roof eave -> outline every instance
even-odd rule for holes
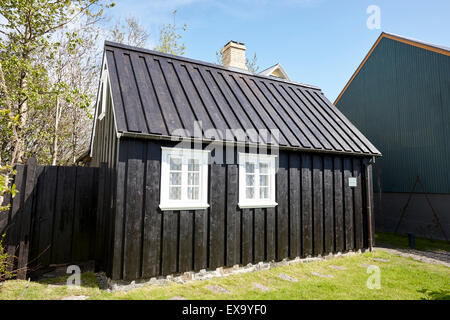
[[[196,138],[190,137],[172,136],[152,134],[131,132],[118,132],[118,138],[128,138],[150,140],[158,140],[178,142],[180,141],[191,142],[212,143],[225,144],[237,146],[256,147],[263,146],[269,148],[274,146],[282,150],[303,152],[320,153],[324,154],[345,155],[349,156],[372,157],[382,157],[382,153],[369,153],[355,152],[332,150],[297,147],[266,144],[260,144],[248,142],[230,141],[225,140],[203,139]]]

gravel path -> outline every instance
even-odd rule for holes
[[[415,260],[427,263],[444,265],[445,266],[450,267],[450,252],[444,251],[422,251],[411,249],[406,249],[386,247],[375,247],[374,250],[377,251],[383,251],[389,253],[411,258]]]

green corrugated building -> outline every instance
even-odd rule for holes
[[[403,212],[404,216],[398,229],[400,233],[410,232],[427,236],[444,238],[450,234],[450,48],[435,45],[383,32],[334,103],[379,149],[383,155],[376,165],[380,184],[375,186],[376,190],[381,191],[377,198],[376,221],[378,229],[394,231]],[[420,182],[416,184],[417,176]],[[444,228],[443,233],[439,224]]]

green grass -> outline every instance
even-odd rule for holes
[[[408,239],[408,235],[402,235],[386,232],[381,233],[375,233],[375,241],[377,245],[387,244],[395,247],[402,248],[409,248]],[[450,242],[441,240],[433,240],[425,238],[420,237],[416,237],[416,249],[424,251],[434,251],[439,250],[446,251],[450,251]]]
[[[64,282],[65,278],[53,279],[40,282],[31,282],[22,299],[59,299],[73,295],[85,295],[92,299],[168,299],[174,296],[182,296],[188,299],[328,299],[450,299],[450,269],[444,266],[428,264],[378,251],[370,253],[302,264],[283,266],[253,273],[213,279],[206,281],[194,281],[184,284],[178,284],[172,283],[165,286],[148,286],[125,292],[107,292],[99,289],[94,273],[86,273],[82,275],[82,287],[78,289],[71,289],[63,285],[57,286],[53,284]],[[0,291],[0,299],[17,299],[23,291],[27,281],[12,280],[4,283]],[[363,264],[378,265],[381,270],[381,290],[369,290],[366,285],[369,274]],[[210,291],[206,286],[217,285],[227,289],[230,293],[218,293]],[[277,276],[281,273],[287,274],[298,279],[296,283],[283,280]],[[268,292],[262,292],[252,287],[255,282],[272,289]],[[311,272],[334,275],[334,278],[323,278],[311,274]],[[331,265],[345,266],[346,270],[332,270]],[[375,261],[374,256],[391,260],[389,262]]]

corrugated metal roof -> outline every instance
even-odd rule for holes
[[[194,136],[194,123],[201,120],[203,130],[201,139],[209,139],[211,131],[219,130],[219,140],[230,140],[222,136],[227,129],[242,130],[280,130],[279,144],[283,146],[309,150],[380,155],[379,151],[373,146],[323,94],[319,88],[282,80],[230,70],[222,66],[110,42],[105,42],[105,51],[109,73],[117,127],[118,132],[133,133],[139,135],[184,136],[190,138],[200,138]],[[236,134],[233,141],[258,143],[257,137],[244,138]]]

